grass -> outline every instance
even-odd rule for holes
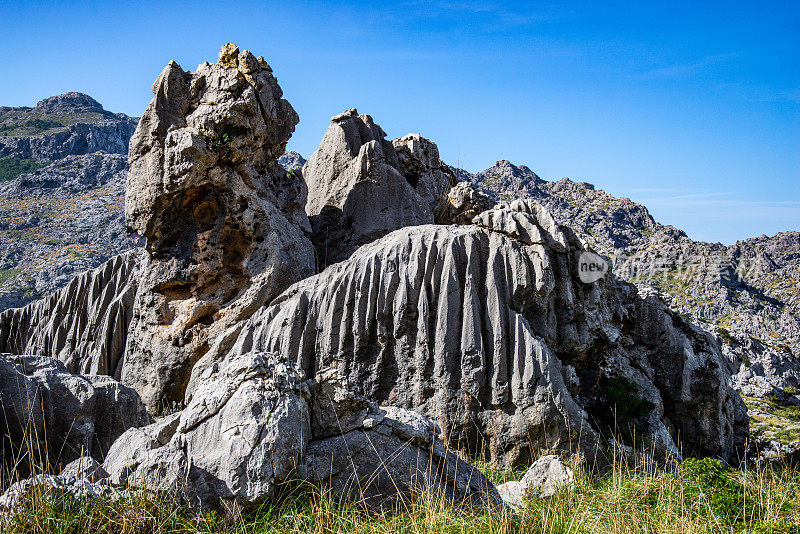
[[[2,526],[4,532],[13,533],[223,533],[400,533],[661,533],[665,534],[718,533],[800,533],[800,473],[790,468],[757,468],[741,471],[725,468],[719,460],[687,460],[676,473],[634,471],[620,467],[602,475],[589,473],[577,466],[574,491],[564,490],[550,498],[531,500],[516,514],[508,510],[491,512],[469,513],[448,508],[420,497],[412,501],[400,512],[370,513],[348,504],[339,504],[323,490],[310,488],[288,493],[278,500],[233,520],[227,520],[217,514],[191,515],[173,500],[141,491],[123,501],[89,500],[59,504],[45,493],[33,494]],[[496,481],[521,477],[521,472],[511,473],[490,469],[487,474]]]
[[[80,123],[96,123],[109,118],[101,113],[91,112],[86,112],[66,115],[58,114],[33,112],[32,110],[11,110],[0,115],[0,137],[16,137],[46,135],[68,130],[70,126]]]

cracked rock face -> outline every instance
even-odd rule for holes
[[[577,257],[586,247],[565,227],[558,225],[544,208],[533,202],[517,201],[481,214],[469,226],[420,226],[401,229],[359,249],[352,257],[292,286],[278,300],[221,337],[195,368],[195,374],[233,355],[263,350],[275,351],[298,362],[309,377],[328,365],[338,368],[359,393],[376,402],[419,411],[439,423],[449,444],[511,464],[529,463],[536,449],[581,453],[591,460],[605,454],[600,436],[610,437],[615,422],[608,418],[616,395],[626,395],[632,407],[616,423],[637,437],[659,462],[676,454],[679,435],[686,453],[734,458],[748,431],[742,400],[729,386],[728,368],[712,340],[666,309],[656,297],[639,295],[635,287],[608,277],[590,285],[578,281]]]
[[[90,456],[101,461],[114,441],[129,428],[149,424],[151,419],[136,392],[107,376],[92,375],[82,376],[69,373],[62,363],[55,359],[42,357],[0,355],[0,404],[3,408],[1,448],[4,467],[25,471],[29,465],[58,467],[83,456]]]
[[[402,227],[433,223],[435,209],[455,181],[451,171],[439,159],[437,145],[418,135],[409,135],[393,143],[386,140],[385,133],[369,116],[352,109],[334,117],[319,147],[303,166],[303,176],[309,186],[309,195],[306,207],[314,233],[313,238],[320,268],[347,258],[359,247]]]
[[[130,143],[130,168],[125,211],[128,228],[147,240],[122,374],[123,382],[136,388],[150,407],[181,400],[192,365],[203,355],[215,334],[249,315],[293,283],[314,273],[314,250],[305,233],[311,230],[304,210],[307,188],[300,177],[288,173],[277,163],[298,120],[265,60],[227,44],[220,52],[219,64],[202,63],[195,72],[186,72],[173,62],[166,66],[153,86],[154,98],[144,114]]]
[[[451,502],[476,506],[499,505],[499,496],[489,481],[478,471],[443,447],[434,424],[420,415],[394,408],[383,409],[350,391],[335,369],[321,370],[316,380],[307,380],[299,367],[274,354],[253,352],[229,358],[204,372],[185,409],[150,426],[127,431],[114,445],[103,464],[114,484],[123,483],[179,493],[193,508],[236,509],[253,506],[274,495],[280,484],[303,480],[329,487],[336,497],[353,499],[373,509],[394,504],[418,491],[432,491]]]

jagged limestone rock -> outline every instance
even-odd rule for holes
[[[468,182],[460,182],[451,188],[446,197],[446,205],[441,209],[437,221],[444,224],[471,224],[474,217],[495,206],[499,201],[498,197],[489,193],[479,190],[474,187]]]
[[[120,113],[113,113],[106,110],[95,100],[86,94],[72,92],[43,99],[34,107],[10,107],[0,106],[0,126],[5,127],[5,133],[0,138],[0,157],[31,158],[44,161],[52,161],[72,155],[81,155],[99,152],[126,154],[129,140],[136,126],[137,119]]]
[[[714,335],[733,368],[735,388],[744,395],[766,399],[777,398],[782,403],[800,405],[800,261],[800,232],[781,232],[773,236],[758,236],[728,246],[691,240],[682,230],[656,222],[645,207],[626,198],[616,198],[591,184],[563,178],[555,182],[544,181],[527,168],[501,160],[491,167],[474,175],[458,169],[459,176],[478,188],[507,200],[513,198],[532,198],[546,206],[560,223],[568,225],[600,253],[609,257],[619,277],[660,288],[668,306],[695,321],[696,325]],[[765,430],[774,434],[775,428]]]
[[[288,173],[277,163],[299,118],[286,99],[270,69],[247,52],[228,44],[220,51],[220,64],[203,63],[194,73],[184,71],[173,61],[164,69],[152,88],[155,96],[143,116],[130,144],[130,169],[125,210],[128,227],[147,239],[121,380],[138,390],[150,408],[181,400],[192,367],[220,331],[252,314],[291,284],[314,273],[314,249],[305,234],[311,230],[304,210],[307,188],[300,177]]]
[[[61,466],[85,455],[101,461],[114,441],[129,428],[148,424],[152,421],[136,392],[107,376],[88,375],[84,376],[69,373],[62,363],[52,358],[2,355],[0,359],[0,405],[3,409],[3,435],[0,441],[3,461],[6,467],[24,471],[31,465],[52,468]]]
[[[307,380],[298,366],[273,354],[253,352],[232,356],[205,371],[185,410],[143,429],[131,429],[117,441],[104,462],[112,482],[178,493],[194,508],[235,510],[251,507],[274,495],[279,484],[302,480],[328,486],[337,497],[352,499],[371,507],[396,504],[417,491],[430,490],[454,503],[475,506],[499,505],[497,492],[481,473],[446,450],[436,435],[436,427],[423,417],[400,410],[382,409],[350,391],[335,370],[320,370],[317,380]]]
[[[534,497],[552,497],[557,491],[574,488],[574,472],[555,455],[546,455],[534,462],[519,481],[510,481],[500,485],[497,489],[505,503],[515,508],[519,508],[523,503],[524,499]]]
[[[73,278],[68,285],[45,298],[21,308],[10,309],[0,313],[0,352],[54,357],[62,361],[70,372],[84,374],[103,374],[120,378],[135,296],[144,252],[138,248],[115,257],[98,267]]]
[[[309,195],[306,207],[314,232],[313,238],[320,267],[346,259],[359,247],[399,228],[434,222],[434,210],[455,180],[451,171],[438,159],[438,150],[433,143],[417,135],[410,135],[393,143],[386,140],[384,131],[368,116],[351,109],[333,118],[318,149],[303,166],[303,176],[309,186]]]
[[[249,320],[224,334],[194,369],[196,374],[233,355],[262,350],[275,351],[298,362],[310,377],[323,367],[335,365],[359,392],[372,401],[417,410],[438,422],[451,445],[511,463],[530,462],[534,448],[580,453],[592,460],[603,450],[598,434],[609,435],[614,388],[622,388],[634,407],[620,416],[619,427],[630,428],[660,462],[676,454],[679,435],[686,453],[718,455],[734,459],[748,431],[742,400],[728,385],[727,368],[712,340],[667,310],[657,298],[640,296],[635,287],[608,277],[585,285],[577,277],[577,258],[586,247],[565,227],[557,225],[544,208],[532,202],[515,202],[475,217],[479,226],[420,226],[401,229],[359,249],[351,258],[292,286],[271,305],[260,310]]]
[[[392,142],[396,151],[399,162],[398,168],[412,186],[423,199],[427,201],[435,217],[443,210],[446,205],[449,191],[457,182],[456,176],[450,168],[440,160],[438,148],[432,141],[417,134],[409,134]]]

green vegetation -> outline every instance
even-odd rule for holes
[[[725,343],[732,346],[735,342],[728,329],[720,326],[716,330],[717,334],[722,338]]]
[[[0,159],[0,182],[11,180],[22,174],[32,172],[49,165],[50,161],[42,161],[31,159],[27,159],[11,157],[4,157]]]
[[[0,125],[0,133],[6,133],[20,129],[24,129],[32,133],[40,133],[49,130],[63,127],[65,125],[60,122],[55,120],[45,118],[45,119],[36,117],[19,123],[4,124]]]
[[[635,443],[634,425],[641,422],[647,418],[655,406],[652,402],[639,396],[639,387],[630,380],[624,377],[602,377],[599,383],[597,393],[594,403],[589,407],[588,412],[603,434],[607,436],[618,435],[622,442],[631,445]]]
[[[751,428],[755,434],[779,441],[785,445],[800,440],[800,406],[788,405],[783,399],[773,398],[766,400],[753,397],[742,396],[750,412]],[[788,388],[784,391],[788,395],[794,395],[790,392],[795,388]]]
[[[286,494],[275,503],[266,503],[257,510],[234,519],[215,513],[192,516],[173,500],[141,491],[116,502],[96,499],[79,502],[59,502],[43,492],[34,493],[19,510],[8,516],[2,530],[11,534],[24,533],[172,533],[333,533],[543,533],[572,534],[585,533],[742,534],[749,533],[794,534],[800,532],[800,473],[791,469],[757,469],[742,471],[726,468],[719,460],[687,460],[676,474],[635,471],[619,467],[603,475],[593,475],[578,466],[574,491],[564,490],[549,498],[530,500],[516,515],[508,510],[465,512],[446,507],[440,501],[419,496],[398,512],[369,513],[350,504],[337,504],[330,495],[318,489],[304,488]]]
[[[242,126],[225,125],[219,132],[216,137],[209,141],[209,146],[216,151],[220,151],[229,144],[236,138],[247,133],[247,128]]]
[[[97,123],[107,118],[104,114],[93,112],[85,112],[66,115],[41,113],[34,113],[29,110],[13,110],[0,115],[0,136],[11,137],[36,136],[50,134],[65,130],[72,125],[80,123]]]
[[[20,273],[21,269],[12,268],[14,269],[0,269],[0,285],[1,285],[16,278]]]
[[[45,132],[49,130],[61,128],[65,126],[61,122],[51,119],[35,117],[18,123],[12,123],[0,124],[0,134],[7,134],[11,132],[17,133],[19,132],[23,132],[28,135],[33,135]]]

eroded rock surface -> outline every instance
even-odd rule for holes
[[[304,210],[306,189],[301,177],[288,173],[277,163],[299,118],[285,99],[268,63],[246,51],[227,44],[221,51],[219,64],[202,63],[195,73],[184,71],[173,61],[163,70],[152,88],[156,96],[144,114],[130,144],[130,169],[125,210],[128,227],[147,240],[121,380],[137,389],[150,407],[181,400],[192,365],[202,356],[217,333],[248,316],[293,283],[314,273],[314,250],[305,233],[311,230]]]
[[[435,208],[449,189],[452,172],[439,160],[437,148],[433,143],[417,135],[410,135],[393,143],[386,140],[384,131],[366,114],[359,115],[354,108],[334,117],[319,147],[303,166],[303,176],[310,190],[306,207],[314,232],[313,238],[320,268],[347,258],[359,247],[402,227],[433,223]]]
[[[500,485],[497,489],[505,503],[517,508],[521,506],[526,498],[543,497],[551,497],[561,490],[573,489],[574,485],[574,472],[555,455],[548,455],[540,458],[530,466],[521,480],[508,482]]]
[[[458,176],[481,190],[505,198],[532,198],[546,206],[560,223],[568,225],[596,250],[610,258],[617,277],[658,289],[668,305],[714,336],[732,368],[735,388],[746,396],[785,406],[800,405],[800,232],[782,232],[770,237],[762,236],[741,241],[729,246],[692,240],[682,230],[656,222],[645,207],[626,198],[617,198],[590,184],[563,178],[555,182],[544,181],[526,167],[499,160],[494,166],[473,175],[458,169]],[[800,423],[796,418],[784,419],[762,413],[758,400],[749,401],[755,429],[770,440],[784,433],[785,427]]]
[[[747,419],[741,399],[729,386],[728,368],[712,339],[668,310],[655,295],[640,295],[635,287],[608,277],[590,285],[577,279],[577,257],[586,247],[536,203],[518,201],[479,215],[470,226],[420,226],[402,229],[359,249],[351,258],[291,287],[272,304],[221,337],[195,368],[195,374],[233,355],[263,350],[275,351],[298,362],[309,377],[325,366],[336,366],[359,393],[376,402],[416,410],[436,420],[450,444],[509,463],[530,462],[534,448],[579,452],[592,460],[602,450],[599,434],[608,435],[616,422],[609,418],[619,389],[631,399],[631,408],[619,417],[660,461],[677,454],[676,439],[681,435],[685,453],[735,458],[747,435]]]
[[[69,373],[62,363],[52,358],[1,355],[0,360],[0,403],[3,407],[2,432],[2,457],[7,468],[13,468],[24,473],[29,466],[56,468],[83,456],[90,456],[101,461],[114,441],[129,428],[149,424],[151,420],[136,392],[107,376],[90,375],[84,376]]]
[[[275,355],[255,351],[234,356],[205,371],[185,410],[145,428],[130,430],[117,441],[104,462],[113,482],[179,493],[192,507],[234,510],[250,507],[276,494],[280,485],[303,480],[328,486],[337,497],[353,499],[370,507],[393,506],[417,492],[430,491],[454,503],[475,506],[497,506],[500,501],[495,489],[481,473],[446,450],[436,435],[436,427],[422,416],[397,409],[383,409],[350,391],[335,370],[321,370],[316,380],[307,380],[298,366]]]
[[[137,249],[115,257],[99,267],[73,278],[67,286],[38,301],[21,308],[10,309],[0,313],[0,352],[45,356],[60,359],[71,373],[110,375],[120,380],[123,360],[138,282],[144,252]]]

